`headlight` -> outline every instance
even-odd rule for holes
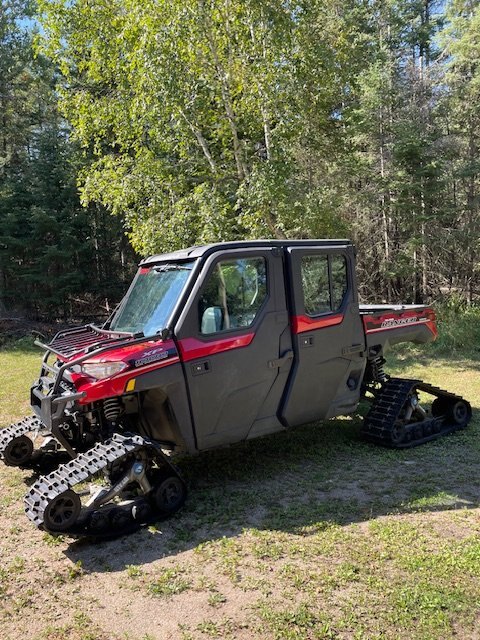
[[[106,362],[102,363],[94,362],[84,362],[82,366],[82,372],[89,376],[97,379],[101,379],[109,377],[121,372],[129,365],[121,361],[117,361],[115,362]]]

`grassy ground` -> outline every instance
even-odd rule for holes
[[[389,451],[359,441],[359,417],[329,420],[181,462],[190,484],[190,496],[182,513],[128,538],[94,545],[53,538],[34,529],[23,515],[23,494],[32,477],[28,472],[0,467],[0,617],[3,639],[66,640],[143,640],[228,638],[293,640],[331,638],[478,638],[480,633],[480,423],[478,412],[480,400],[479,359],[457,355],[449,358],[410,350],[394,358],[390,372],[423,379],[466,396],[475,408],[472,424],[460,433],[409,451]],[[39,367],[39,354],[24,345],[0,351],[0,424],[7,424],[28,412],[28,388]]]

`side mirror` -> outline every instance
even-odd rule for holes
[[[163,328],[160,332],[161,339],[164,341],[165,341],[172,337],[172,333],[170,328]]]

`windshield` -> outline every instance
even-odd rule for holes
[[[141,332],[146,336],[153,335],[163,329],[180,295],[191,272],[194,262],[156,265],[150,268],[141,268],[138,272],[131,289],[119,312],[113,320],[110,329],[114,331],[137,333]]]

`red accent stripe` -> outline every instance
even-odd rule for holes
[[[199,358],[210,356],[222,352],[247,346],[251,343],[254,337],[254,332],[240,336],[212,340],[211,342],[204,342],[195,338],[186,338],[179,341],[179,348],[182,359],[186,362]]]
[[[345,317],[341,314],[337,314],[335,315],[331,315],[318,318],[314,318],[307,316],[293,316],[292,321],[292,327],[295,334],[328,327],[340,324]]]

